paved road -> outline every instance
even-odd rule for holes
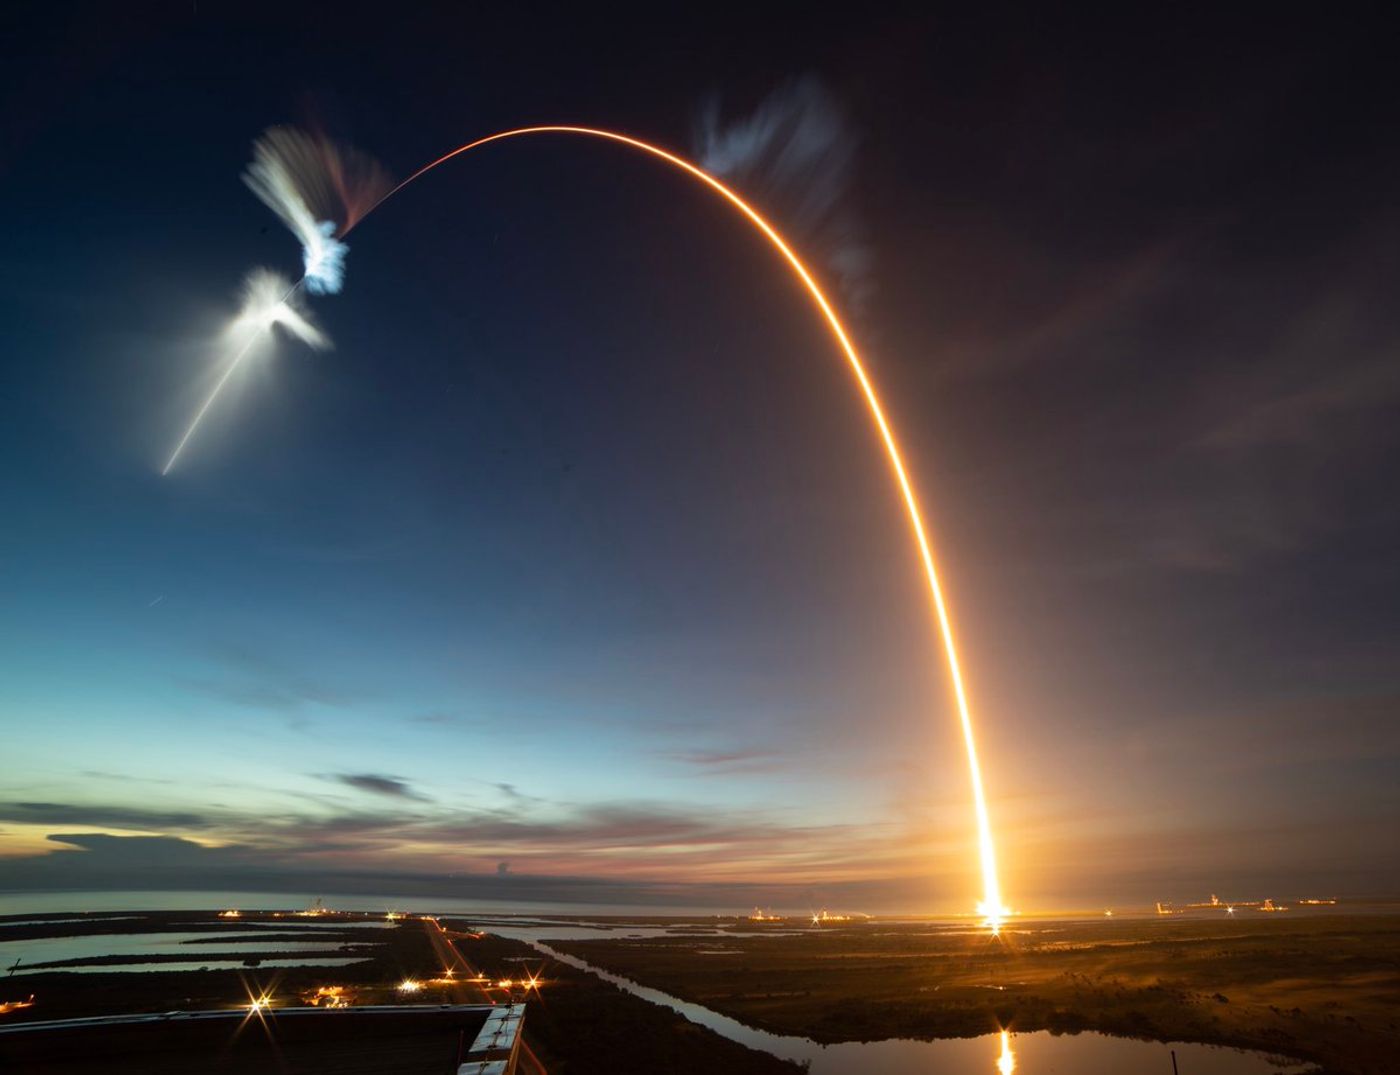
[[[466,980],[478,977],[479,972],[469,964],[453,942],[454,933],[444,928],[435,918],[424,919],[425,931],[444,970],[451,969],[453,976],[464,980],[451,987],[453,1003],[497,1003],[482,983]],[[547,1075],[546,1070],[527,1042],[523,1041],[518,1066],[523,1075]]]

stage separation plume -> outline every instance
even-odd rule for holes
[[[246,341],[251,333],[261,333],[278,324],[290,334],[315,350],[328,350],[331,346],[331,340],[314,321],[298,295],[296,286],[279,273],[259,267],[250,272],[244,283],[242,307],[229,326],[229,335]]]
[[[993,837],[967,693],[962,676],[949,608],[945,599],[919,504],[894,434],[876,390],[848,331],[812,272],[773,225],[733,189],[700,166],[651,143],[613,131],[576,126],[550,125],[510,129],[471,141],[426,164],[366,208],[363,217],[431,171],[460,156],[487,145],[519,137],[546,134],[582,136],[627,147],[664,162],[710,189],[740,214],[770,244],[811,299],[848,364],[881,442],[905,508],[927,583],[932,611],[941,641],[965,747],[976,819],[983,894],[977,906],[987,926],[996,933],[1009,912],[1002,902]],[[342,237],[355,225],[349,224],[341,232]]]
[[[279,325],[307,345],[322,351],[331,343],[299,301],[301,291],[327,295],[339,292],[344,282],[346,247],[342,236],[385,196],[392,183],[388,173],[371,157],[327,139],[286,127],[274,127],[254,141],[254,158],[242,177],[252,192],[279,216],[302,244],[304,276],[294,284],[267,269],[254,269],[245,282],[243,307],[229,325],[231,355],[223,372],[194,415],[161,471],[167,476],[227,383],[273,325]]]
[[[359,152],[288,127],[274,127],[254,142],[254,159],[242,178],[255,195],[280,217],[303,246],[304,285],[311,294],[332,294],[341,291],[347,247],[341,238],[392,185],[388,175],[378,163]]]

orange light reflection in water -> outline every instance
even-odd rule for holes
[[[1002,1029],[1000,1036],[1001,1052],[996,1064],[999,1075],[1010,1075],[1015,1069],[1015,1060],[1009,1044],[1009,1033]]]

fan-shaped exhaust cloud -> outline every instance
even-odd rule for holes
[[[291,282],[281,275],[269,269],[255,268],[245,278],[242,306],[227,331],[242,341],[251,332],[257,332],[277,324],[313,349],[325,350],[331,347],[331,340],[315,323]]]
[[[847,199],[858,140],[842,106],[818,80],[810,76],[793,81],[771,94],[751,115],[723,124],[718,98],[712,98],[701,110],[696,130],[696,150],[701,166],[715,175],[738,178],[777,209],[821,251],[825,261],[854,310],[862,309],[873,291],[872,258],[858,217],[852,212]]]
[[[341,238],[392,185],[388,173],[370,157],[326,139],[286,127],[274,127],[254,142],[254,159],[242,177],[254,194],[278,215],[302,244],[306,289],[313,294],[337,293],[342,288],[348,248]]]

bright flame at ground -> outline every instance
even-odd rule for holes
[[[776,248],[817,306],[850,365],[885,448],[887,457],[905,504],[924,569],[950,675],[961,726],[972,786],[984,894],[976,909],[995,933],[1009,912],[1002,903],[993,838],[967,696],[963,682],[951,622],[915,492],[904,466],[900,451],[877,394],[853,343],[832,305],[807,267],[772,225],[732,189],[696,165],[650,143],[615,132],[583,127],[552,125],[512,129],[472,141],[436,159],[409,176],[372,205],[365,215],[420,177],[453,158],[490,143],[518,136],[546,133],[577,134],[606,140],[633,148],[665,161],[711,188],[747,218]]]
[[[1015,1069],[1015,1060],[1009,1044],[1009,1032],[1003,1029],[1000,1034],[1001,1052],[996,1065],[1000,1075],[1010,1075]]]

